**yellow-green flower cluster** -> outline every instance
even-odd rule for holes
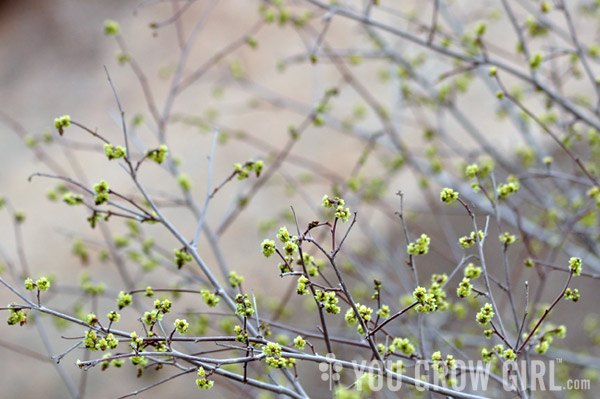
[[[64,202],[69,205],[73,206],[74,205],[78,205],[83,203],[83,196],[78,194],[70,193],[72,192],[68,192],[63,195],[63,202]]]
[[[361,303],[356,303],[356,306],[362,319],[366,322],[370,320],[372,315],[373,309],[364,305],[359,304]],[[358,322],[358,318],[355,313],[353,308],[349,308],[344,316],[346,320],[349,325],[353,325]]]
[[[158,164],[162,164],[164,161],[168,153],[168,147],[165,145],[161,145],[156,149],[152,150],[148,152],[148,158],[152,160]]]
[[[564,297],[569,300],[571,300],[574,302],[578,302],[580,298],[580,293],[579,295],[578,289],[575,289],[567,288],[565,291]]]
[[[475,279],[479,277],[480,277],[482,271],[482,267],[476,266],[472,263],[470,263],[465,267],[464,272],[464,276],[470,279]]]
[[[234,331],[236,335],[236,340],[237,342],[246,343],[248,342],[248,334],[244,331],[243,330],[241,326],[237,325],[234,327]]]
[[[323,207],[328,208],[335,208],[335,217],[340,218],[343,222],[347,222],[349,218],[350,214],[350,208],[344,208],[345,202],[344,200],[338,197],[331,199],[328,195],[324,195],[322,201]]]
[[[477,164],[472,164],[465,167],[465,176],[469,178],[474,178],[476,177],[479,170],[479,168]]]
[[[27,278],[24,282],[25,288],[30,291],[32,291],[37,288],[37,290],[41,292],[41,291],[45,292],[46,291],[50,288],[51,284],[47,277],[43,276],[34,282],[31,278]]]
[[[209,291],[209,290],[205,289],[201,290],[201,295],[204,301],[209,307],[213,307],[217,306],[220,300],[220,299],[216,294]]]
[[[264,165],[263,161],[260,160],[256,161],[248,161],[243,165],[238,163],[234,164],[234,172],[237,176],[237,180],[243,180],[248,178],[250,172],[255,172],[257,178],[259,177]]]
[[[307,295],[309,292],[307,287],[310,282],[310,280],[305,276],[303,275],[299,277],[297,284],[297,291],[298,295]]]
[[[269,257],[276,252],[275,242],[272,240],[266,239],[261,243],[261,247],[263,255],[267,258]]]
[[[119,23],[113,20],[106,20],[104,23],[104,33],[108,36],[115,35],[119,35],[120,33],[120,28]]]
[[[499,238],[500,242],[501,242],[506,245],[506,246],[511,245],[516,241],[516,236],[511,234],[507,232],[505,232],[499,236]]]
[[[170,300],[166,299],[162,300],[156,299],[154,302],[154,308],[164,314],[168,313],[171,311],[172,303]]]
[[[378,315],[382,318],[388,318],[390,315],[390,309],[388,305],[383,304],[377,312]]]
[[[206,371],[203,367],[199,367],[197,373],[198,379],[196,379],[196,383],[199,389],[204,390],[202,389],[207,390],[212,388],[214,384],[214,381],[210,380],[207,379]]]
[[[189,323],[184,319],[176,319],[174,323],[174,325],[177,331],[181,334],[185,334],[189,328]]]
[[[68,115],[64,115],[57,118],[55,118],[54,123],[56,129],[58,130],[60,135],[62,135],[64,131],[64,128],[69,127],[71,123],[70,120],[70,116]]]
[[[407,247],[407,251],[409,255],[423,255],[427,254],[429,249],[431,239],[427,235],[423,233],[415,242],[409,243]]]
[[[593,187],[587,191],[587,195],[592,199],[596,201],[596,204],[599,209],[600,207],[600,187],[596,186],[594,187]]]
[[[477,241],[477,237],[475,233],[476,232],[471,232],[469,236],[464,236],[458,239],[460,246],[466,249],[469,248],[474,245]],[[480,230],[478,231],[479,241],[482,241],[484,237],[484,232]]]
[[[109,198],[109,190],[110,190],[107,182],[103,180],[97,184],[93,187],[95,194],[94,202],[96,205],[100,205],[105,203],[108,202]]]
[[[148,311],[144,313],[144,315],[142,319],[145,324],[149,326],[153,326],[157,321],[161,321],[163,317],[163,315],[159,310],[155,309],[151,310],[153,311]]]
[[[192,255],[187,252],[187,249],[175,249],[174,252],[174,257],[175,255],[174,261],[178,268],[179,269],[180,269],[187,263],[192,261],[193,259]]]
[[[293,340],[294,344],[295,347],[299,350],[303,350],[306,344],[306,341],[299,335]]]
[[[413,298],[418,304],[416,308],[417,311],[423,313],[430,313],[436,310],[437,306],[436,299],[434,295],[428,292],[424,287],[419,286],[415,288],[413,294]]]
[[[493,307],[490,303],[486,303],[480,310],[481,311],[476,314],[476,321],[482,325],[486,325],[490,322],[494,315]]]
[[[120,314],[115,311],[112,311],[107,314],[107,316],[108,320],[112,323],[115,323],[119,321],[120,319]]]
[[[415,345],[411,344],[408,338],[399,338],[397,337],[393,339],[392,343],[389,348],[391,352],[392,351],[398,350],[401,352],[406,355],[410,355],[415,352]]]
[[[572,272],[573,272],[573,275],[578,276],[581,274],[582,266],[582,259],[577,257],[571,257],[569,261],[569,267]]]
[[[254,309],[249,299],[247,294],[241,295],[243,294],[238,294],[235,299],[236,305],[236,311],[235,313],[241,316],[246,317],[250,317],[254,314]]]
[[[229,282],[232,288],[235,288],[241,285],[244,280],[244,277],[239,275],[234,271],[230,271],[228,279],[229,279]]]
[[[508,178],[507,183],[500,183],[497,188],[498,197],[503,199],[519,191],[520,185],[518,180],[515,176],[511,175]]]
[[[337,304],[339,301],[334,291],[324,292],[326,291],[316,290],[315,294],[315,298],[319,303],[323,304],[324,308],[327,312],[332,314],[336,314],[340,313],[341,309]]]
[[[263,352],[266,356],[266,362],[270,367],[277,368],[291,367],[295,364],[295,359],[291,358],[285,358],[281,357],[281,346],[277,343],[269,342],[262,347]]]
[[[437,351],[432,354],[432,365],[433,369],[438,371],[438,373],[443,374],[447,371],[445,370],[455,369],[457,366],[456,361],[452,355],[447,355],[445,361],[444,361],[440,351]]]
[[[97,316],[93,313],[89,313],[86,317],[85,322],[88,324],[93,326],[94,325],[99,321]]]
[[[129,294],[123,291],[121,291],[118,296],[117,301],[118,306],[120,310],[127,306],[129,306],[132,302],[132,296]]]
[[[441,192],[440,196],[440,200],[446,204],[450,204],[454,202],[458,199],[459,193],[450,188],[444,188]]]
[[[27,321],[27,314],[21,309],[15,309],[13,308],[17,305],[14,303],[9,305],[10,310],[10,314],[8,318],[7,319],[7,323],[10,325],[14,325],[18,324],[22,327]]]
[[[177,181],[180,187],[183,191],[189,192],[192,188],[192,184],[190,179],[187,175],[182,173],[177,176]]]
[[[111,144],[105,143],[104,146],[104,150],[105,154],[109,160],[118,159],[123,158],[125,155],[125,150],[126,149],[121,146],[115,146]]]
[[[457,289],[457,293],[458,297],[463,298],[470,296],[472,292],[472,285],[469,278],[465,277],[464,277]]]

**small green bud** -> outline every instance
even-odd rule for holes
[[[113,20],[106,20],[104,23],[104,29],[105,35],[109,36],[114,35],[119,35],[120,33],[120,28],[119,23]]]

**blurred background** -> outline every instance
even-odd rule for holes
[[[360,214],[344,263],[358,297],[369,297],[373,278],[390,279],[386,298],[395,310],[400,297],[412,291],[409,271],[404,262],[406,243],[398,217],[399,200],[396,194],[401,189],[412,238],[426,231],[434,242],[431,255],[419,264],[424,281],[432,273],[449,273],[461,256],[454,240],[473,229],[462,207],[444,211],[444,228],[440,228],[439,186],[425,184],[430,176],[402,164],[390,138],[381,133],[381,114],[386,114],[405,143],[420,157],[431,160],[430,134],[449,137],[466,157],[453,155],[449,144],[433,157],[454,169],[481,156],[481,144],[460,123],[436,111],[407,106],[407,86],[399,66],[388,64],[367,32],[343,18],[334,18],[321,45],[343,59],[342,66],[323,57],[316,64],[309,61],[323,26],[323,13],[298,1],[288,1],[292,16],[309,21],[306,26],[283,23],[264,24],[265,11],[259,12],[260,1],[233,0],[207,1],[0,1],[0,195],[7,199],[10,211],[0,213],[0,246],[4,265],[2,276],[13,282],[6,268],[26,262],[33,278],[46,274],[56,277],[56,291],[45,296],[44,303],[70,314],[94,311],[101,317],[114,308],[115,293],[126,288],[111,260],[105,260],[107,248],[113,244],[136,288],[189,284],[189,275],[203,279],[199,272],[140,266],[140,245],[145,237],[155,238],[158,265],[166,264],[177,242],[159,226],[145,226],[143,237],[135,236],[125,222],[114,217],[105,229],[89,229],[87,210],[47,198],[57,191],[57,180],[27,177],[36,172],[53,172],[46,160],[89,187],[104,178],[117,192],[140,197],[117,161],[107,162],[99,142],[73,126],[60,138],[53,127],[54,118],[64,114],[122,146],[121,118],[104,67],[110,72],[133,135],[132,145],[136,156],[159,145],[158,131],[133,62],[141,69],[160,113],[167,99],[182,53],[186,54],[184,78],[209,65],[202,77],[186,86],[174,102],[166,132],[170,155],[177,161],[179,171],[191,177],[193,197],[202,205],[206,191],[208,162],[215,125],[222,131],[214,156],[213,187],[229,177],[234,164],[263,158],[268,168],[290,142],[290,132],[304,124],[309,114],[331,87],[341,92],[328,102],[325,127],[308,123],[283,164],[238,214],[238,205],[253,188],[256,178],[228,183],[210,203],[207,224],[219,238],[219,252],[203,233],[199,251],[210,265],[218,264],[219,253],[225,254],[227,266],[245,276],[244,289],[256,294],[265,313],[277,313],[278,305],[295,281],[280,279],[275,261],[262,258],[259,246],[264,237],[273,238],[282,222],[292,230],[291,205],[303,225],[322,218],[321,197],[338,189],[348,193],[348,205]],[[41,326],[2,327],[0,338],[0,398],[29,397],[68,398],[63,379],[47,355],[47,347],[56,356],[75,342],[65,338],[82,336],[81,329],[54,323],[50,318],[34,316]],[[527,143],[503,113],[486,81],[451,77],[457,107],[494,150],[516,165]],[[599,298],[597,278],[579,281],[581,304],[561,303],[552,315],[553,322],[569,325],[568,353],[555,352],[583,364],[593,358],[598,369],[598,351],[590,337],[598,333],[595,303]],[[166,375],[149,369],[139,380],[129,363],[122,370],[93,368],[83,373],[73,365],[87,354],[78,348],[61,360],[62,372],[90,398],[115,398],[162,379]],[[455,40],[482,20],[492,21],[487,34],[496,52],[513,62],[516,38],[497,1],[485,1],[475,10],[469,1],[452,2],[441,22],[450,31],[454,20]],[[189,210],[181,209],[182,195],[169,169],[145,163],[139,176],[183,235],[193,237],[197,222]],[[430,23],[434,2],[382,0],[377,18],[423,35]],[[390,44],[439,89],[446,83],[437,77],[454,69],[452,62],[434,59],[424,62],[425,50],[397,38],[389,39]],[[199,395],[192,374],[139,395],[147,398],[168,395]],[[522,268],[523,252],[510,254],[521,289],[517,300],[523,300],[522,282],[528,279],[535,288],[537,273]],[[315,368],[305,368],[303,377],[315,397],[327,397],[327,383],[322,383]],[[106,295],[93,301],[79,289],[82,280],[106,284]],[[541,300],[549,303],[564,284],[563,274],[551,274]],[[596,41],[596,21],[577,15],[584,41]],[[125,310],[120,330],[140,329],[135,309]],[[104,20],[116,20],[121,26],[120,42],[104,34]],[[488,266],[498,275],[503,272],[499,248],[489,250]],[[545,155],[562,156],[548,138],[535,131]],[[592,89],[583,80],[568,82],[565,92],[592,93]],[[15,230],[10,210],[26,212],[26,221]],[[455,345],[480,332],[476,325],[463,336],[448,335]],[[190,49],[184,44],[203,17],[207,18]],[[364,90],[386,108],[378,114],[365,100]],[[196,297],[177,301],[178,310],[198,305]],[[203,327],[217,336],[226,326],[219,321]],[[441,318],[430,327],[461,325],[461,321]],[[309,301],[291,298],[293,309],[310,308]],[[16,299],[4,289],[0,289],[0,302],[9,303]],[[333,332],[344,334],[344,323],[332,318]],[[133,61],[118,62],[122,44]],[[517,1],[519,18],[534,13]],[[316,321],[307,316],[300,325],[313,331]],[[233,387],[224,397],[252,395]],[[596,397],[594,392],[569,393],[570,397]],[[142,310],[151,307],[150,299],[139,299]],[[469,83],[469,92],[462,94],[456,87]],[[580,366],[577,376],[594,375]],[[129,243],[118,249],[119,238],[127,238]],[[470,306],[469,317],[474,317],[476,306]],[[215,59],[215,55],[233,45],[231,49]],[[426,89],[412,93],[427,97]]]

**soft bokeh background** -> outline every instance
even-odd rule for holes
[[[108,18],[120,22],[124,40],[146,74],[160,109],[163,105],[180,52],[173,24],[155,31],[148,24],[167,20],[174,12],[169,2],[140,7],[135,1],[11,0],[0,2],[0,109],[25,128],[27,133],[39,139],[58,115],[67,114],[118,144],[122,138],[118,111],[102,65],[109,69],[129,121],[137,113],[145,116],[146,124],[137,132],[148,148],[157,143],[140,86],[130,68],[118,65],[114,55],[118,48],[114,40],[103,35],[103,22]],[[246,47],[229,56],[177,100],[174,113],[208,119],[212,117],[231,134],[227,145],[218,145],[215,156],[215,183],[229,175],[233,163],[255,158],[282,147],[287,140],[289,124],[299,125],[310,107],[320,99],[325,88],[342,83],[334,67],[305,63],[288,65],[285,74],[278,73],[277,62],[306,53],[305,36],[270,25],[257,34],[259,46],[256,52]],[[34,277],[48,272],[56,275],[66,294],[59,298],[48,295],[48,304],[69,312],[82,298],[75,289],[84,270],[96,280],[105,282],[112,293],[124,288],[113,266],[96,260],[101,234],[88,228],[85,211],[45,200],[46,193],[56,185],[54,181],[27,178],[33,172],[49,170],[5,123],[0,127],[0,194],[8,198],[14,208],[28,213],[23,229],[27,259]],[[295,157],[252,202],[220,239],[230,267],[246,275],[246,289],[278,294],[288,286],[278,278],[274,262],[265,262],[257,249],[265,234],[256,227],[272,220],[281,220],[292,204],[305,223],[318,217],[317,206],[323,193],[330,191],[331,181],[311,175],[306,160],[316,162],[318,172],[345,179],[360,157],[366,142],[327,128],[310,128],[294,149]],[[67,392],[51,363],[16,353],[30,351],[46,354],[35,327],[2,328],[0,336],[0,398],[29,397],[67,398]],[[225,45],[238,38],[259,20],[256,1],[224,0],[217,4],[190,55],[186,71],[192,71]],[[87,150],[93,139],[74,128],[68,130],[69,141],[85,148],[70,156],[59,146],[48,147],[51,155],[74,176],[92,184],[104,178],[123,194],[135,192],[122,169],[114,162],[109,164],[101,154]],[[168,130],[169,150],[183,161],[180,169],[193,179],[193,193],[201,204],[205,192],[207,161],[212,134],[192,124],[173,123]],[[495,100],[481,83],[461,103],[497,148],[514,149],[514,134],[494,119]],[[88,398],[114,398],[162,378],[150,371],[139,381],[132,367],[102,373],[97,367],[87,372]],[[382,197],[389,204],[395,204],[395,193],[399,188],[406,192],[406,207],[420,214],[428,212],[411,173],[403,172],[387,183]],[[387,215],[365,208],[364,213],[369,229],[363,228],[359,235],[381,228],[386,245],[405,245],[397,221],[390,227],[380,227],[394,218],[392,205]],[[394,103],[396,85],[377,78],[381,71],[367,62],[354,70],[368,88],[389,103]],[[327,38],[339,47],[367,48],[368,39],[343,20],[334,24]],[[232,181],[212,204],[207,222],[216,229],[238,191],[252,183]],[[176,185],[167,173],[151,164],[141,174],[141,180],[156,192],[177,192]],[[160,387],[139,397],[159,397],[172,394],[198,395],[192,375]],[[13,261],[17,259],[15,234],[7,212],[0,214],[0,245]],[[74,341],[56,339],[59,335],[76,336],[82,333],[76,327],[59,332],[47,317],[41,318],[55,354],[66,350]],[[420,118],[404,119],[392,109],[402,134],[419,147],[424,127]],[[90,241],[91,260],[86,267],[70,253],[75,236]],[[207,2],[202,0],[190,7],[181,19],[185,37],[200,17]],[[166,212],[188,237],[194,233],[195,221],[188,212],[175,210]],[[359,100],[351,92],[331,105],[339,116],[351,115]],[[85,355],[78,349],[61,362],[77,385],[82,374],[72,364]],[[228,62],[242,62],[248,79],[243,83],[232,82]],[[572,322],[586,314],[586,307],[565,313],[561,303],[555,322]],[[157,226],[150,226],[147,231],[169,250],[177,244]],[[420,1],[408,1],[403,7],[426,20],[431,8]],[[157,286],[167,281],[177,283],[179,276],[153,272],[144,281]],[[598,299],[597,283],[581,282],[582,296]],[[370,162],[362,172],[369,177],[381,175],[381,164]],[[262,142],[252,145],[252,139],[238,140],[230,133],[239,128]],[[371,135],[378,124],[371,113],[360,126]],[[110,224],[113,234],[127,234],[123,221],[113,220]],[[210,264],[216,261],[205,240],[200,249]],[[492,35],[505,36],[506,20],[493,26]],[[428,272],[450,271],[452,266],[447,260],[441,267],[427,266]],[[113,308],[106,300],[97,306],[99,316]],[[451,124],[446,127],[460,141],[465,134]],[[415,232],[427,231],[427,224],[436,222],[425,217]],[[0,299],[3,304],[14,299],[1,288]],[[135,321],[118,327],[125,330],[137,328]],[[298,113],[278,107],[283,100]],[[468,222],[456,217],[457,225],[468,229]],[[483,15],[470,15],[462,9],[470,22]],[[406,51],[418,55],[418,50],[406,44]],[[127,263],[132,275],[137,276],[135,265]],[[290,186],[304,180],[299,192]],[[515,40],[501,41],[511,50]],[[550,293],[563,283],[550,283]],[[382,149],[376,157],[391,157]],[[434,66],[430,72],[439,74],[441,67]],[[380,141],[381,148],[388,146],[385,139]],[[86,312],[93,306],[85,301]]]

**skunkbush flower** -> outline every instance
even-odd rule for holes
[[[120,319],[120,314],[115,311],[112,311],[107,314],[107,318],[108,318],[110,322],[115,323],[119,321]]]
[[[248,294],[241,295],[243,294],[237,294],[235,299],[236,307],[236,314],[245,317],[251,317],[254,313],[254,308],[252,304],[248,298]]]
[[[207,375],[205,370],[203,367],[199,367],[197,373],[198,379],[196,379],[196,383],[199,389],[203,390],[207,390],[212,388],[214,384],[214,381],[210,380],[207,379]]]
[[[306,342],[301,336],[297,336],[294,340],[294,346],[299,350],[303,350],[306,344]]]
[[[481,311],[476,314],[476,318],[477,322],[484,326],[488,324],[492,319],[494,315],[493,307],[490,303],[486,303],[480,310]]]
[[[578,289],[575,289],[567,288],[565,291],[564,297],[569,300],[571,300],[574,302],[575,302],[579,301],[580,297],[580,295],[578,291]]]
[[[472,263],[470,263],[465,267],[464,272],[464,276],[472,280],[477,278],[480,277],[482,271],[481,267],[477,266],[476,266]]]
[[[124,158],[126,152],[124,147],[120,146],[115,146],[111,144],[105,143],[104,148],[105,155],[106,155],[109,160]]]
[[[127,306],[131,305],[132,301],[132,296],[129,294],[123,291],[121,291],[118,296],[117,301],[118,306],[120,310]]]
[[[192,184],[190,178],[185,174],[181,174],[177,176],[177,181],[180,187],[183,191],[189,192],[192,188]]]
[[[269,257],[276,252],[275,242],[272,240],[266,239],[261,243],[261,247],[263,255],[268,258]]]
[[[94,185],[93,189],[96,194],[94,200],[95,205],[100,205],[105,203],[108,202],[109,198],[109,187],[107,182],[103,180],[98,183],[99,184]]]
[[[59,132],[60,135],[62,135],[64,131],[65,128],[70,126],[71,125],[70,116],[68,115],[64,115],[57,118],[55,118],[54,123],[55,127]]]
[[[394,338],[391,345],[390,346],[390,350],[393,351],[398,350],[404,354],[406,355],[410,355],[414,353],[415,351],[415,345],[411,344],[408,338],[401,338],[395,337],[397,338]]]
[[[497,193],[499,198],[503,199],[519,191],[520,185],[517,178],[511,175],[508,179],[507,183],[502,183],[498,184],[497,189]]]
[[[475,233],[476,232],[471,232],[469,236],[464,236],[459,238],[459,245],[465,249],[469,248],[474,245],[477,241],[477,237]],[[484,237],[484,232],[480,230],[478,231],[479,241],[483,241]]]
[[[235,288],[241,285],[244,280],[244,277],[239,275],[234,271],[231,271],[228,276],[229,282],[232,288]]]
[[[15,309],[16,304],[14,303],[7,305],[10,309],[10,314],[8,318],[7,319],[7,324],[10,325],[14,325],[18,324],[22,327],[27,321],[27,315],[24,310],[20,309]]]
[[[201,290],[201,295],[206,304],[210,307],[214,307],[218,305],[220,298],[215,294],[207,290]]]
[[[499,240],[506,245],[512,245],[516,240],[516,236],[511,234],[507,232],[505,232],[499,236]]]
[[[571,257],[569,261],[569,267],[570,269],[573,273],[573,275],[578,276],[581,274],[582,266],[582,262],[581,258],[575,257]]]
[[[156,149],[148,152],[148,158],[152,160],[158,164],[162,164],[164,161],[168,153],[168,147],[165,145],[161,145]]]
[[[193,259],[192,255],[188,253],[187,249],[185,248],[183,249],[176,249],[174,250],[175,260],[174,259],[176,266],[177,264],[178,269],[180,269],[187,263],[192,261]]]
[[[444,188],[441,192],[440,196],[440,200],[445,203],[450,204],[456,201],[458,198],[459,193],[450,188]]]
[[[457,289],[457,294],[460,298],[464,298],[470,296],[472,292],[472,286],[470,282],[470,278],[464,277]]]
[[[113,20],[106,20],[104,23],[104,31],[107,36],[115,36],[120,34],[120,28],[119,23]]]
[[[415,242],[409,243],[407,247],[407,251],[409,255],[424,255],[428,253],[429,247],[431,241],[428,235],[423,233]]]
[[[184,319],[176,319],[174,323],[174,325],[177,330],[180,334],[185,334],[187,331],[189,327],[189,323]]]

